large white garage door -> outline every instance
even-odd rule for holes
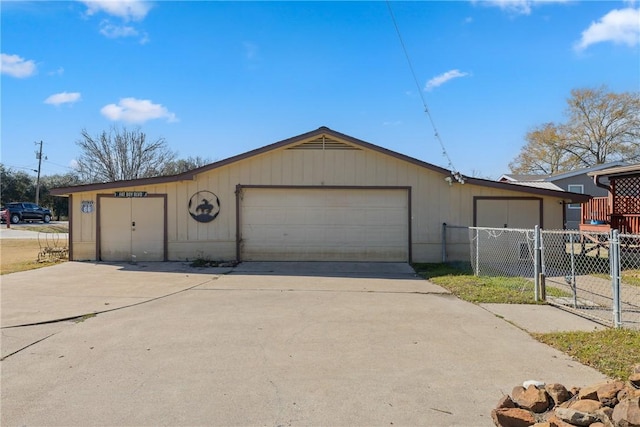
[[[404,262],[409,261],[408,189],[400,189],[247,188],[243,188],[240,204],[240,224],[241,236],[240,243],[241,259],[245,261],[375,261]]]

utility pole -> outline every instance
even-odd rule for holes
[[[37,174],[36,189],[35,202],[37,206],[39,203],[39,198],[40,176],[41,169],[42,155],[42,149],[43,143],[42,141],[33,143],[37,145],[39,144],[39,149],[36,153],[36,159],[38,159],[38,167]]]

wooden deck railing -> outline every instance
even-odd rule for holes
[[[627,234],[640,234],[640,214],[613,214],[611,217],[611,227],[617,229],[622,233]]]
[[[610,222],[611,210],[608,197],[595,197],[581,205],[581,224],[589,224],[595,221],[602,224]]]
[[[611,208],[608,197],[594,197],[588,202],[583,203],[581,207],[581,229],[598,230],[602,228],[611,228],[618,229],[621,233],[630,234],[640,234],[640,213],[627,213],[621,214],[617,213],[611,214]]]

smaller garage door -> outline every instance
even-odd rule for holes
[[[474,225],[478,227],[503,228],[531,229],[538,225],[542,226],[541,209],[542,199],[522,198],[482,198],[478,197],[475,201],[475,205],[476,216]]]
[[[406,262],[409,258],[409,224],[408,219],[409,189],[337,189],[315,188],[243,188],[240,206],[241,239],[240,244],[241,259],[247,261],[373,261]]]
[[[125,198],[102,197],[100,201],[100,256],[102,261],[150,261],[163,261],[165,254],[165,199],[161,197]]]

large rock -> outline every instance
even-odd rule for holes
[[[596,411],[596,414],[601,423],[606,427],[615,427],[612,421],[613,408],[607,407],[606,406]]]
[[[497,427],[529,427],[536,423],[533,415],[530,411],[520,408],[501,408],[499,409],[494,409],[491,414],[492,420]]]
[[[579,411],[571,408],[556,408],[554,412],[557,417],[566,422],[572,425],[577,426],[589,426],[593,423],[599,421],[595,414],[586,412]]]
[[[514,408],[517,406],[516,405],[510,397],[511,396],[505,395],[500,400],[496,406],[496,409],[509,408]]]
[[[617,395],[625,386],[624,382],[620,381],[614,381],[603,385],[597,389],[597,398],[602,404],[606,406],[613,407],[618,403],[618,399]]]
[[[512,400],[521,408],[527,409],[537,413],[542,413],[548,410],[550,406],[549,396],[544,389],[539,389],[533,385],[530,385],[526,390],[521,386],[514,387],[511,396]]]
[[[640,389],[636,389],[633,385],[629,384],[629,385],[624,387],[617,395],[618,401],[622,401],[626,399],[632,399],[630,398],[640,397]]]
[[[597,410],[599,410],[603,405],[601,402],[593,400],[586,399],[582,400],[577,400],[571,403],[568,408],[578,411],[586,413],[595,414]]]
[[[551,397],[555,405],[557,406],[570,399],[572,396],[563,384],[555,383],[553,384],[549,384],[545,386],[545,389],[550,397]]]
[[[551,427],[576,427],[564,421],[558,417],[554,414],[553,414],[548,417],[547,422],[549,423]]]
[[[619,427],[640,427],[640,397],[636,397],[634,398],[626,399],[619,402],[614,409],[612,419],[614,424]]]
[[[581,399],[598,400],[597,393],[598,388],[608,383],[599,383],[593,385],[581,388],[578,393],[578,398]]]

